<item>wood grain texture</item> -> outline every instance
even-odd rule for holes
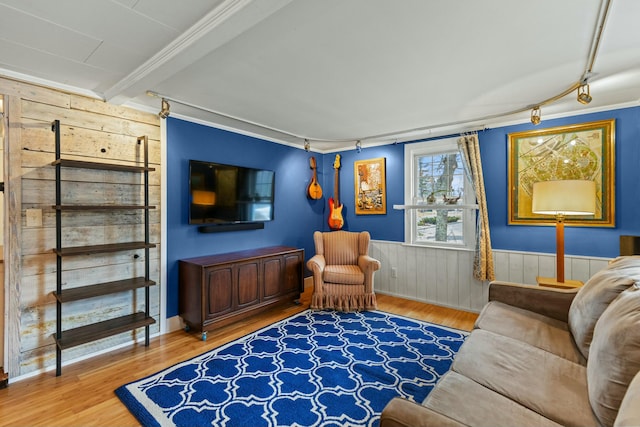
[[[30,100],[35,100],[64,108],[69,108],[71,102],[69,94],[58,90],[32,84],[13,79],[1,77],[0,80],[0,93],[17,97],[18,98]]]
[[[243,319],[233,324],[209,333],[207,341],[200,341],[200,334],[177,331],[152,339],[149,348],[140,343],[64,367],[64,375],[58,378],[53,371],[11,384],[5,389],[0,389],[0,426],[136,426],[140,425],[113,393],[116,388],[203,353],[308,308],[313,288],[309,285],[301,297],[301,305],[292,304],[275,308],[264,313]],[[427,304],[386,295],[378,295],[379,310],[441,324],[458,329],[471,330],[477,314]]]
[[[19,123],[22,115],[20,98],[8,95],[5,99],[5,110],[7,114],[9,126],[6,131],[7,145],[4,162],[7,166],[5,188],[5,212],[6,212],[4,233],[5,237],[5,253],[9,254],[5,259],[5,283],[8,288],[4,290],[7,297],[5,303],[5,315],[6,323],[4,331],[6,335],[5,360],[9,361],[5,369],[10,377],[19,374],[20,347],[20,336],[21,332],[20,323],[20,286],[22,275],[21,255],[23,247],[22,240],[22,183],[21,172],[22,152],[20,143],[11,144],[11,141],[22,141],[22,128]]]
[[[160,121],[157,115],[108,104],[102,101],[6,78],[0,76],[0,92],[4,95],[8,119],[7,144],[4,163],[8,165],[5,198],[8,211],[5,230],[7,241],[6,275],[8,284],[6,306],[7,345],[5,349],[9,374],[13,378],[51,366],[55,360],[51,335],[55,322],[55,300],[51,300],[50,292],[55,286],[55,257],[51,251],[55,246],[55,169],[50,163],[55,160],[55,140],[50,126],[54,119],[61,120],[61,155],[66,159],[137,167],[145,155],[137,138],[146,134],[149,138],[150,167],[157,169],[149,173],[149,205],[156,207],[150,213],[150,242],[161,242],[160,211],[161,191],[161,167]],[[102,169],[80,170],[64,168],[62,175],[64,193],[62,204],[76,204],[117,203],[129,205],[144,205],[143,181],[138,174]],[[130,241],[132,236],[142,239],[144,211],[136,210],[132,212],[116,211],[66,212],[62,213],[64,246],[97,245]],[[114,280],[124,279],[123,275],[140,276],[144,251],[132,250],[121,255],[79,256],[65,264],[63,274],[64,287],[72,287],[100,282],[105,277]],[[95,317],[111,312],[115,315],[134,308],[120,293],[102,298],[102,306],[90,299],[85,305],[72,303],[66,312],[65,327],[80,326]],[[66,361],[132,341],[134,334],[120,335],[68,350],[64,356]],[[160,289],[159,248],[151,250],[151,279],[159,283],[152,292],[151,314],[157,318],[159,314]],[[38,209],[42,211],[43,225],[30,226],[26,222],[25,209]]]

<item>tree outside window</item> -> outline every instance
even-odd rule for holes
[[[468,230],[474,218],[474,211],[469,209],[468,204],[474,203],[473,196],[469,202],[467,192],[473,192],[465,174],[462,162],[455,139],[441,141],[420,143],[407,146],[406,162],[411,161],[410,172],[412,183],[411,205],[425,205],[425,209],[419,208],[411,209],[408,216],[410,229],[407,233],[410,243],[465,247],[469,246],[474,233]]]

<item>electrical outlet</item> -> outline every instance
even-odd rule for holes
[[[26,209],[26,227],[42,227],[43,223],[42,213],[42,209]]]
[[[391,270],[391,277],[393,278],[397,278],[397,269],[396,267],[392,267]]]

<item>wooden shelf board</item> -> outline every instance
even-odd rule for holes
[[[104,170],[128,172],[134,172],[155,171],[155,168],[140,166],[138,166],[115,164],[83,161],[67,159],[58,159],[51,163],[54,166],[59,165],[63,167],[82,168],[89,169]]]
[[[141,288],[155,285],[156,283],[151,280],[147,280],[143,277],[137,277],[135,278],[97,284],[62,290],[62,291],[59,295],[56,291],[52,292],[56,299],[62,303],[111,294],[119,292]]]
[[[60,340],[53,334],[57,346],[62,350],[104,338],[150,325],[155,323],[154,317],[148,317],[142,312],[132,314],[68,330],[62,331]]]
[[[52,208],[58,210],[64,211],[65,210],[81,211],[94,210],[118,210],[151,209],[155,209],[155,206],[133,205],[53,205]]]
[[[157,245],[153,243],[137,242],[128,242],[124,243],[120,243],[100,245],[96,245],[72,247],[67,247],[53,250],[57,255],[62,256],[85,255],[131,250],[149,248],[153,248]]]

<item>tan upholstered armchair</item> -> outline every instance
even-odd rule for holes
[[[370,236],[368,232],[353,232],[343,231],[323,232],[315,231],[314,240],[316,253],[307,263],[307,267],[313,272],[314,282],[314,292],[312,296],[311,309],[333,309],[341,311],[351,311],[376,309],[377,305],[373,287],[373,280],[374,272],[380,268],[380,262],[368,255]]]

